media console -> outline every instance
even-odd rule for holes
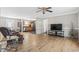
[[[64,31],[54,30],[51,31],[50,29],[48,32],[48,35],[56,36],[60,36],[64,37]]]
[[[48,31],[48,35],[61,36],[65,37],[64,36],[64,31],[62,31],[62,28],[63,24],[50,24],[50,30]]]

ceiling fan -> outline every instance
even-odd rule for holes
[[[39,7],[38,9],[40,10],[36,11],[37,12],[43,11],[42,12],[44,15],[47,11],[48,12],[52,13],[53,11],[49,9],[52,9],[52,7]]]

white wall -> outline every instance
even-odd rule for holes
[[[43,21],[42,19],[37,19],[35,23],[36,25],[36,34],[40,34],[44,33]]]
[[[62,24],[63,25],[62,29],[63,27],[64,35],[65,37],[69,37],[69,33],[71,28],[71,23],[75,23],[74,24],[75,29],[77,26],[76,25],[78,24],[77,19],[77,14],[69,14],[71,15],[66,15],[53,17],[49,18],[48,23],[48,28],[50,31],[50,24]]]
[[[36,23],[36,34],[42,34],[47,32],[48,28],[48,19],[37,18]]]
[[[79,11],[78,13],[78,41],[79,39]]]
[[[19,20],[13,18],[1,17],[0,18],[0,27],[7,27],[7,22],[10,21],[14,22],[12,25],[14,30],[17,30],[18,29],[17,22],[18,24]]]
[[[44,19],[43,21],[44,33],[48,31],[48,19]]]
[[[6,19],[5,19],[2,17],[0,17],[0,27],[6,27]]]
[[[78,29],[79,27],[79,12],[78,14]]]

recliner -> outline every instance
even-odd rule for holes
[[[0,31],[3,35],[5,38],[7,42],[7,48],[10,44],[11,47],[9,48],[15,48],[16,50],[18,36],[13,35],[11,30],[9,28],[5,27],[0,27]]]
[[[0,27],[0,31],[4,36],[4,37],[8,36],[12,36],[12,33],[10,29],[6,27]]]

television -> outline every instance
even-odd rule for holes
[[[62,24],[51,24],[51,30],[62,30]]]

